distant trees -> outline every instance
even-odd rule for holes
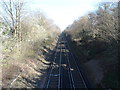
[[[60,29],[58,28],[54,28],[57,27],[54,23],[49,20],[51,19],[46,18],[46,17],[43,13],[39,12],[34,12],[33,14],[26,16],[28,17],[23,18],[21,25],[22,25],[21,29],[23,29],[21,31],[22,35],[22,39],[31,39],[31,40],[36,38],[36,41],[38,39],[42,39],[46,37],[44,36],[50,35],[57,31],[58,33]],[[54,37],[54,36],[55,35],[51,36]]]
[[[118,15],[116,12],[116,10],[113,11],[113,8],[110,8],[113,6],[110,4],[106,3],[101,6],[99,8],[97,12],[97,20],[96,27],[98,30],[99,36],[103,39],[107,39],[107,41],[111,39],[113,39],[117,40],[117,30],[116,32],[118,25],[117,27],[118,23],[116,21],[118,20],[116,16],[115,18],[116,13]]]
[[[89,13],[88,15],[84,16],[77,20],[70,26],[69,26],[70,28],[68,30],[70,34],[70,31],[73,35],[74,33],[74,37],[77,36],[75,37],[80,37],[82,36],[80,35],[85,36],[81,34],[85,31],[88,34],[86,35],[91,35],[95,38],[96,37],[97,39],[97,37],[107,41],[114,40],[112,39],[117,40],[118,28],[118,11],[117,4],[115,3],[104,3],[102,4],[101,5],[96,12],[97,13]]]

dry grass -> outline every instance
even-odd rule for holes
[[[1,46],[0,49],[1,53],[3,57],[3,60],[0,61],[2,64],[1,63],[2,73],[3,77],[2,78],[3,87],[8,87],[8,89],[11,85],[10,84],[19,73],[21,73],[19,77],[17,78],[19,79],[16,85],[16,83],[11,87],[35,87],[35,85],[31,82],[33,81],[35,82],[34,78],[40,78],[39,75],[40,77],[43,73],[45,69],[46,70],[48,66],[48,65],[45,64],[49,64],[51,63],[45,60],[45,55],[48,54],[51,49],[54,48],[53,42],[56,40],[60,29],[55,25],[49,22],[49,21],[42,13],[38,14],[39,13],[33,13],[32,15],[28,15],[28,16],[21,19],[20,26],[16,33],[11,31],[5,22],[4,21],[5,25],[0,23],[0,27],[1,25],[6,28],[4,28],[4,32],[9,29],[10,30],[3,35],[0,32],[0,42],[2,42],[2,45],[3,47],[1,51]],[[4,38],[4,39],[2,38],[3,36]],[[14,28],[16,27],[11,27]],[[1,26],[0,28],[1,30]],[[1,60],[1,56],[0,58]]]
[[[51,63],[47,61],[46,61],[43,56],[42,52],[49,53],[48,50],[49,49],[55,48],[54,47],[55,43],[56,43],[54,38],[51,38],[51,40],[47,39],[49,40],[44,40],[43,42],[39,41],[37,41],[33,43],[29,42],[29,43],[22,42],[22,46],[23,46],[21,51],[17,51],[16,47],[14,47],[12,51],[9,51],[9,49],[5,49],[5,51],[3,51],[4,55],[4,57],[2,61],[2,73],[3,71],[2,75],[3,75],[2,79],[3,87],[9,87],[7,88],[12,87],[16,88],[17,87],[19,88],[26,87],[24,88],[29,87],[36,87],[36,84],[34,84],[37,80],[41,80],[41,82],[43,82],[42,79],[44,79],[46,74],[45,73],[47,69],[49,64]],[[10,84],[17,76],[20,72],[21,73],[17,80],[11,85]],[[44,78],[40,78],[41,76]],[[42,75],[43,75],[45,76],[43,77]]]

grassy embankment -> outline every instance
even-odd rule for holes
[[[2,54],[3,58],[0,62],[3,64],[1,64],[2,72],[2,86],[5,88],[13,87],[16,88],[38,87],[42,87],[44,83],[46,74],[47,74],[47,70],[49,66],[50,62],[51,59],[52,61],[52,58],[45,58],[47,57],[51,54],[53,53],[55,45],[56,45],[57,37],[59,34],[59,28],[56,28],[55,24],[50,27],[51,24],[47,22],[47,20],[48,19],[44,19],[46,22],[47,23],[43,25],[41,21],[41,19],[35,17],[33,18],[28,17],[22,22],[21,31],[22,35],[20,40],[8,35],[10,37],[8,38],[2,38]]]

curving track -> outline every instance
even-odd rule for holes
[[[70,49],[70,47],[64,35],[63,34],[59,37],[56,49],[55,56],[53,62],[50,67],[50,70],[47,81],[46,80],[45,87],[46,89],[53,88],[58,88],[56,89],[65,88],[69,88],[73,89],[80,88],[84,88],[88,89],[87,85],[80,70],[75,58],[74,57]]]

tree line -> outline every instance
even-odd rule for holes
[[[70,25],[66,28],[65,32],[69,38],[72,44],[76,49],[75,49],[80,59],[80,62],[83,63],[87,62],[97,57],[100,57],[100,55],[102,59],[101,61],[102,65],[101,65],[104,70],[104,77],[102,82],[103,82],[105,87],[116,87],[120,86],[118,84],[118,51],[120,36],[119,26],[120,12],[120,2],[118,3],[113,3],[109,2],[111,3],[101,3],[96,11],[89,13],[81,17],[80,17],[76,20]],[[113,73],[114,73],[114,75],[110,74]],[[106,57],[106,59],[103,58]]]
[[[3,51],[5,51],[7,50],[11,52],[16,51],[14,52],[21,53],[18,56],[22,53],[23,53],[25,47],[33,47],[36,42],[42,43],[45,39],[52,39],[54,40],[56,38],[60,31],[60,28],[56,25],[54,23],[51,19],[47,18],[45,14],[40,11],[36,11],[30,12],[25,8],[27,4],[28,3],[23,0],[11,0],[5,1],[7,0],[1,0],[0,6],[1,4],[1,9],[2,9],[0,13],[0,40],[2,41]]]

